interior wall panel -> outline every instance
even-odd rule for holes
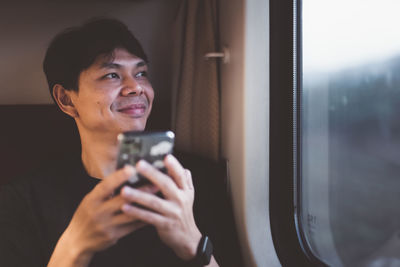
[[[156,100],[159,105],[165,106],[166,102],[170,103],[170,63],[171,47],[169,35],[179,0],[168,1],[154,0],[147,1],[69,1],[9,1],[1,6],[0,13],[0,76],[0,105],[11,104],[39,104],[52,103],[45,78],[42,69],[42,63],[46,49],[52,37],[61,30],[67,27],[78,25],[89,18],[96,16],[108,16],[118,18],[125,22],[143,44],[144,48],[150,59],[150,74],[157,96]]]

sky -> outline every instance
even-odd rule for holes
[[[400,0],[303,0],[303,73],[318,71],[321,72],[328,72],[335,71],[367,63],[384,60],[400,54]]]

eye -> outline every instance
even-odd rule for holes
[[[115,79],[119,78],[119,75],[116,73],[110,73],[102,77],[105,79]]]
[[[148,76],[147,71],[142,71],[137,74],[136,75],[137,78],[146,77]]]

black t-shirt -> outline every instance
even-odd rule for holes
[[[68,225],[77,207],[85,195],[91,191],[100,180],[91,177],[86,173],[80,160],[54,162],[48,166],[10,184],[2,187],[0,193],[0,266],[46,266],[58,240]],[[117,244],[104,251],[95,254],[90,264],[97,267],[106,266],[186,266],[186,264],[177,257],[172,250],[161,242],[153,226],[146,226],[119,240]],[[226,229],[234,230],[232,217],[225,221],[228,207],[222,203],[225,199],[214,188],[203,193],[199,192],[208,187],[204,182],[209,179],[195,179],[197,172],[192,170],[196,192],[194,212],[197,224],[202,232],[210,236],[215,248],[215,255],[221,266],[241,266],[237,256],[230,253],[240,253],[237,246],[233,245],[237,240],[232,237],[236,234]]]

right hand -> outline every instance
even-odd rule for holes
[[[133,166],[125,166],[125,167],[111,174],[102,181],[90,192],[84,197],[74,214],[70,223],[58,242],[49,263],[49,267],[54,259],[55,263],[59,257],[64,258],[69,254],[76,261],[81,261],[80,259],[87,259],[82,261],[89,262],[94,253],[108,248],[116,243],[121,238],[145,225],[144,223],[131,216],[127,215],[121,211],[121,207],[128,202],[119,195],[113,196],[114,191],[130,178],[134,172]],[[140,189],[148,192],[152,192],[158,190],[153,186],[148,186]]]

